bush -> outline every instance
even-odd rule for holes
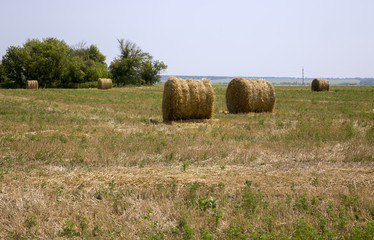
[[[98,84],[98,82],[96,81],[89,81],[91,82],[87,82],[74,85],[77,87],[75,88],[97,88]]]

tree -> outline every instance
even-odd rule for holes
[[[90,82],[97,82],[99,77],[108,77],[109,75],[105,61],[105,56],[101,54],[97,46],[93,45],[85,48],[83,42],[77,48],[70,47],[63,41],[53,38],[47,38],[42,41],[35,39],[31,39],[27,40],[23,47],[18,47],[12,46],[8,48],[6,53],[3,57],[0,72],[0,79],[2,87],[24,87],[26,80],[34,79],[39,81],[39,87],[78,87],[80,84]]]
[[[94,82],[95,85],[99,77],[109,77],[109,73],[107,70],[107,65],[105,62],[105,57],[94,44],[87,48],[85,48],[83,44],[78,48],[71,48],[69,55],[69,62],[67,68],[67,73],[64,80],[64,85],[67,87],[75,87],[83,83]]]
[[[160,73],[168,67],[161,61],[154,61],[152,56],[148,53],[143,51],[134,43],[130,41],[124,41],[124,39],[119,39],[120,56],[114,59],[110,65],[109,70],[113,77],[114,82],[120,85],[135,84],[135,85],[152,84],[156,83],[160,81]]]
[[[68,54],[70,47],[66,43],[55,38],[47,38],[42,41],[35,39],[27,40],[23,48],[27,51],[28,55],[26,66],[27,75],[28,79],[35,79],[39,81],[39,86],[44,87],[61,87],[63,79],[66,73],[66,69],[68,62]]]
[[[23,47],[13,46],[9,47],[2,59],[2,63],[4,70],[6,79],[8,87],[24,87],[27,79],[37,79],[40,87],[56,87],[60,86],[60,81],[64,75],[65,67],[67,63],[67,53],[69,49],[68,45],[63,41],[58,40],[54,38],[47,38],[42,41],[35,39],[27,40]]]
[[[19,47],[12,46],[7,49],[6,53],[2,59],[2,74],[1,79],[3,87],[21,87],[25,85],[26,78],[26,59],[28,59],[27,52],[23,48]]]
[[[168,67],[161,61],[153,61],[153,58],[150,54],[148,57],[147,55],[147,60],[142,63],[142,67],[140,71],[140,77],[148,84],[153,84],[161,81],[161,76],[158,74],[161,72]]]
[[[0,87],[7,87],[8,79],[5,69],[4,64],[3,66],[2,61],[0,61]]]

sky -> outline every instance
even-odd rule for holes
[[[54,37],[64,41],[72,46],[84,41],[88,45],[95,44],[107,58],[108,65],[119,54],[118,39],[130,40],[138,45],[143,51],[148,52],[157,60],[163,61],[168,67],[163,74],[174,75],[252,76],[257,77],[301,77],[302,67],[305,72],[305,77],[374,77],[374,0],[187,0],[63,0],[0,0],[0,57],[4,56],[9,46],[22,46],[28,39]]]

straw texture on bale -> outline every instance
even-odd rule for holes
[[[210,119],[213,117],[214,103],[214,93],[212,85],[208,79],[197,80],[193,79],[183,79],[172,76],[164,83],[164,88],[162,105],[163,119],[165,121],[185,120],[192,119]]]
[[[111,79],[99,78],[98,81],[98,89],[111,89],[112,87],[112,81]]]
[[[27,80],[26,83],[26,89],[38,89],[38,81],[36,80]]]
[[[317,78],[313,80],[311,84],[311,90],[314,91],[322,91],[324,90],[329,91],[329,81],[324,79],[317,79]]]
[[[274,108],[275,102],[275,91],[273,85],[269,82],[263,79],[233,78],[228,85],[226,93],[226,102],[229,113],[237,113],[260,112],[272,112]]]

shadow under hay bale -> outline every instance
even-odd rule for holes
[[[112,81],[111,79],[99,78],[98,81],[98,89],[111,89],[112,87]]]
[[[38,89],[38,81],[36,80],[27,80],[26,83],[26,89]]]
[[[274,108],[275,102],[275,92],[274,88],[272,84],[266,80],[262,79],[235,78],[230,81],[228,85],[226,93],[226,102],[229,113],[238,113],[261,112],[272,112]]]
[[[329,91],[329,85],[330,85],[328,80],[322,79],[317,79],[317,78],[313,80],[311,84],[311,90],[314,91],[325,91],[323,90]]]
[[[210,119],[213,117],[214,103],[214,93],[212,85],[208,79],[197,80],[193,79],[183,79],[172,76],[164,83],[164,88],[162,106],[163,118],[164,122],[180,120],[199,119]]]

